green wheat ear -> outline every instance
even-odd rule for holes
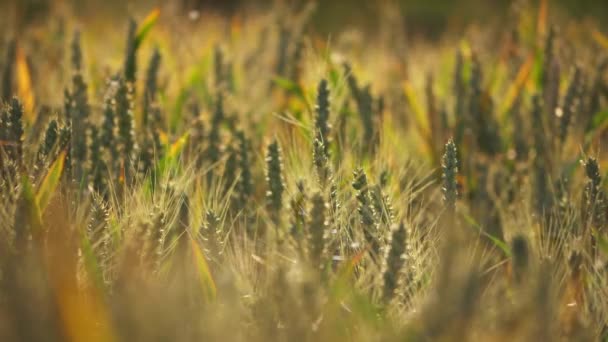
[[[399,281],[399,275],[405,263],[405,255],[407,248],[407,232],[403,222],[392,229],[390,245],[386,259],[386,269],[383,276],[384,283],[383,286],[383,298],[386,303],[390,302],[394,295]]]
[[[582,216],[584,220],[598,229],[605,227],[608,220],[607,215],[608,203],[606,194],[602,188],[602,180],[597,160],[593,157],[589,157],[584,164],[586,174],[588,181],[584,190],[583,211]]]
[[[330,108],[330,104],[328,84],[327,80],[323,79],[319,83],[317,93],[317,103],[315,108],[316,112],[315,123],[315,139],[320,140],[323,144],[323,150],[326,156],[329,156],[329,143],[330,145],[329,135],[331,127],[329,123]]]
[[[137,148],[136,144],[132,102],[133,100],[133,88],[132,84],[123,79],[119,80],[119,81],[115,96],[116,112],[120,153],[124,167],[125,173],[125,181],[126,179],[129,183],[132,179],[131,161],[135,154]]]
[[[80,31],[76,30],[74,33],[73,38],[71,44],[71,61],[72,67],[75,72],[80,72],[82,68],[82,52],[80,40]]]
[[[548,213],[553,203],[553,197],[549,188],[547,177],[548,160],[550,155],[547,151],[547,138],[545,134],[543,115],[543,108],[542,99],[537,95],[532,96],[532,132],[534,136],[534,144],[536,156],[533,162],[534,168],[534,178],[536,209],[538,214]]]
[[[577,65],[574,70],[574,72],[563,101],[562,108],[561,117],[559,117],[559,134],[560,142],[563,146],[566,140],[573,116],[578,114],[581,100],[580,97],[583,85],[583,77],[581,68]]]
[[[526,161],[528,158],[529,150],[526,126],[525,126],[521,111],[521,96],[518,96],[515,100],[510,110],[513,126],[512,138],[516,155],[516,160],[522,162]]]
[[[165,251],[165,243],[167,235],[166,222],[167,213],[158,205],[155,205],[152,210],[150,217],[152,223],[150,227],[150,236],[151,248],[152,250],[150,254],[153,256],[155,265],[154,266],[155,270],[158,270],[162,263],[163,259],[162,257]]]
[[[371,92],[371,87],[369,84],[359,91],[359,95],[358,106],[359,110],[359,114],[363,124],[364,134],[364,141],[370,143],[370,150],[373,150],[376,145],[375,136],[376,131],[374,119],[374,99]]]
[[[89,168],[90,182],[92,186],[98,193],[105,194],[106,188],[106,182],[105,178],[107,167],[102,154],[102,148],[101,137],[98,128],[94,126],[90,126],[90,137],[91,141],[90,148],[90,161]]]
[[[268,145],[266,157],[267,170],[266,175],[266,179],[268,186],[268,190],[266,194],[269,209],[275,223],[278,223],[279,219],[279,215],[282,208],[283,202],[282,198],[284,190],[284,185],[282,171],[282,165],[281,150],[275,138],[272,143]]]
[[[328,157],[326,150],[325,145],[321,139],[315,138],[313,142],[313,162],[315,169],[321,188],[325,188],[325,187],[331,179],[331,169],[329,164]]]
[[[107,204],[101,196],[94,195],[93,197],[86,229],[87,235],[97,259],[101,264],[101,266],[105,266],[109,260],[112,252],[112,240],[110,236],[110,212]]]
[[[236,188],[237,197],[236,199],[237,209],[241,210],[245,209],[250,198],[253,194],[253,188],[252,173],[249,154],[249,141],[246,137],[243,131],[240,130],[235,133],[238,146],[238,166],[240,170],[240,176]]]
[[[556,35],[557,31],[555,26],[551,26],[545,38],[545,44],[543,54],[544,59],[543,60],[543,72],[541,76],[541,80],[543,87],[547,87],[549,81],[550,67],[553,60],[555,56],[555,45]]]
[[[11,99],[10,105],[6,110],[8,111],[6,118],[8,125],[8,140],[10,144],[6,150],[9,158],[19,165],[21,165],[23,153],[24,125],[23,127],[23,106],[21,102],[16,96]]]
[[[451,138],[445,145],[445,151],[442,160],[443,182],[443,186],[442,188],[444,204],[449,211],[453,213],[455,210],[456,201],[458,197],[458,189],[457,180],[458,168],[457,149],[454,142]]]
[[[207,249],[211,260],[215,262],[219,262],[221,257],[222,245],[220,219],[213,210],[207,210],[205,217],[205,222],[204,231],[207,242]]]
[[[38,160],[38,164],[41,165],[46,162],[57,145],[59,133],[59,129],[58,124],[56,119],[52,119],[48,124],[45,132],[43,141],[39,147],[37,156]]]
[[[89,124],[90,108],[88,98],[88,87],[82,74],[82,67],[83,59],[80,41],[80,33],[76,30],[71,45],[72,54],[71,59],[73,69],[72,86],[71,93],[66,89],[66,99],[65,99],[67,122],[71,130],[70,135],[70,156],[72,164],[70,169],[73,171],[73,176],[75,180],[80,181],[85,175],[85,166],[87,159],[87,138],[86,134],[88,130]]]
[[[238,151],[234,147],[232,143],[227,146],[224,153],[228,156],[225,163],[223,172],[222,179],[224,186],[224,195],[228,194],[235,184],[237,178],[238,168]]]
[[[604,76],[608,68],[608,57],[603,57],[593,71],[595,77],[592,82],[589,92],[589,101],[588,108],[586,108],[586,113],[587,117],[586,119],[587,129],[589,129],[593,123],[593,118],[602,108],[602,104],[603,90],[605,85],[605,81]]]
[[[359,88],[358,81],[353,72],[352,68],[350,64],[345,62],[343,65],[344,73],[348,86],[352,95],[355,99],[356,102],[360,101],[360,93],[361,89]]]
[[[358,211],[363,229],[364,238],[371,248],[371,252],[372,259],[376,260],[380,250],[380,244],[377,237],[378,225],[376,219],[376,215],[371,200],[369,187],[366,174],[361,168],[354,171],[354,180],[352,184],[353,188],[357,191],[356,198],[358,202]]]
[[[158,88],[158,75],[162,58],[158,48],[155,48],[150,58],[146,74],[145,87],[143,99],[143,125],[147,126],[151,118],[154,119],[153,126],[156,127],[161,124],[154,115],[150,118],[150,113],[153,109],[152,107],[156,100]]]
[[[224,54],[222,49],[218,44],[214,48],[214,74],[215,88],[218,90],[224,90],[227,85],[227,76],[225,71],[225,67]]]
[[[220,160],[221,138],[221,126],[225,119],[224,106],[224,97],[221,91],[217,95],[213,114],[211,122],[211,125],[208,136],[208,145],[206,150],[204,154],[206,159],[210,165],[214,165]],[[208,175],[212,175],[211,171]]]
[[[381,185],[378,184],[373,186],[370,190],[371,201],[375,212],[378,218],[379,222],[384,223],[388,228],[392,224],[393,216],[393,209],[391,201],[389,196],[384,194],[382,190]]]
[[[174,237],[181,243],[187,241],[188,230],[190,226],[190,200],[188,195],[186,192],[182,192],[177,198],[179,206],[174,228]]]
[[[309,255],[311,262],[314,267],[318,267],[322,265],[322,262],[325,245],[325,236],[327,229],[328,222],[327,221],[327,204],[322,193],[317,193],[311,198],[312,206],[308,225],[309,243]]]
[[[297,84],[299,84],[303,70],[303,62],[305,43],[304,45],[304,40],[302,37],[298,37],[295,44],[292,59],[291,57],[290,73],[291,79]]]
[[[111,161],[111,169],[114,173],[116,168],[114,166],[118,152],[117,144],[116,119],[115,102],[114,98],[116,89],[115,82],[111,81],[108,84],[107,90],[103,102],[103,117],[99,135],[100,144],[105,153],[106,158]]]
[[[303,248],[302,243],[302,239],[304,235],[307,214],[307,195],[305,185],[303,180],[299,180],[296,185],[297,189],[296,193],[290,201],[291,221],[290,233],[292,237],[297,244],[301,253]]]
[[[131,18],[129,21],[127,34],[125,58],[123,67],[124,77],[127,82],[134,83],[136,79],[137,65],[136,57],[137,47],[135,40],[136,31],[137,27],[137,23]]]
[[[373,151],[375,148],[377,143],[376,130],[374,116],[375,110],[379,112],[384,109],[379,107],[383,107],[383,104],[376,107],[374,99],[371,93],[371,87],[369,84],[363,87],[358,86],[358,81],[353,72],[350,64],[344,62],[343,67],[345,76],[351,94],[357,106],[358,112],[362,123],[364,135],[363,139],[369,147],[366,151]],[[378,103],[383,103],[379,98]]]
[[[155,162],[155,151],[156,143],[155,132],[149,127],[144,127],[141,136],[140,134],[139,155],[138,166],[139,170],[144,177],[151,174],[154,170]]]
[[[556,55],[557,28],[551,25],[545,41],[543,65],[541,78],[541,82],[543,89],[543,98],[545,114],[549,117],[553,117],[557,106],[557,102],[559,97],[560,67],[558,59]]]

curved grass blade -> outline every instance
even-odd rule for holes
[[[308,111],[311,112],[312,109],[306,97],[305,92],[301,85],[289,79],[277,76],[273,78],[273,82],[279,87],[291,94],[294,94],[296,97],[298,99],[304,103]]]
[[[149,33],[156,23],[159,17],[160,13],[160,9],[156,8],[149,13],[138,28],[134,41],[135,49],[139,48],[139,47],[145,38]]]
[[[515,80],[510,84],[506,94],[505,100],[501,104],[499,112],[499,116],[503,124],[505,124],[509,114],[512,106],[515,101],[520,95],[525,85],[528,81],[530,75],[534,64],[534,58],[531,54],[526,60],[526,61],[520,68],[518,72]]]
[[[479,223],[477,223],[475,219],[468,215],[463,214],[464,219],[482,235],[486,237],[491,240],[493,244],[501,250],[507,257],[511,257],[512,253],[510,247],[505,242],[491,234],[487,233]]]
[[[32,235],[36,236],[40,234],[42,230],[42,218],[41,211],[38,205],[33,187],[28,177],[24,175],[21,180],[22,191],[22,195],[16,215],[15,226],[20,226],[22,227],[29,226],[31,230]]]

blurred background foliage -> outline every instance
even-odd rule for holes
[[[316,32],[322,35],[326,35],[353,28],[373,34],[386,18],[387,13],[383,10],[389,2],[392,10],[396,10],[403,21],[404,30],[411,35],[423,35],[426,39],[439,37],[447,31],[458,34],[470,24],[486,24],[490,22],[506,22],[517,8],[536,1],[514,0],[415,0],[372,1],[367,0],[333,0],[329,1],[316,1],[318,10],[314,13],[311,21]],[[52,13],[51,8],[70,8],[78,16],[84,19],[103,16],[105,20],[111,19],[121,22],[132,13],[154,7],[172,8],[175,12],[188,16],[192,11],[223,16],[246,16],[271,7],[278,2],[289,2],[291,6],[303,6],[312,1],[300,0],[259,1],[243,0],[179,0],[171,1],[149,0],[103,0],[2,0],[0,4],[2,11],[15,11],[19,13],[0,25],[0,29],[13,29],[36,24],[48,18]],[[571,18],[589,21],[603,30],[607,29],[604,23],[608,17],[608,1],[598,0],[550,0],[549,5],[553,15],[561,13]],[[19,22],[9,22],[18,18]]]

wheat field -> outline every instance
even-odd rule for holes
[[[373,31],[350,26],[329,35],[311,20],[325,10],[322,3],[277,1],[264,7],[225,15],[203,10],[184,10],[174,2],[132,5],[128,11],[80,15],[78,2],[31,0],[0,3],[6,18],[0,27],[0,341],[608,341],[608,36],[608,27],[592,20],[577,19],[551,1],[513,1],[504,21],[471,23],[442,31],[435,39],[409,32],[396,0],[377,4],[378,23]],[[336,12],[321,13],[330,20]]]

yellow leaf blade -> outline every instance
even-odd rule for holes
[[[424,110],[417,99],[415,92],[413,87],[409,81],[405,81],[403,87],[409,106],[412,108],[416,125],[420,131],[422,135],[426,138],[430,136],[429,127]]]
[[[34,94],[32,84],[31,76],[25,53],[21,47],[18,47],[17,50],[15,63],[17,87],[17,93],[23,104],[24,110],[24,118],[31,124],[35,121],[34,106]]]
[[[170,146],[169,151],[167,156],[170,158],[174,158],[178,156],[181,152],[183,149],[188,139],[189,135],[190,134],[186,133],[184,135],[180,137],[177,141]]]
[[[43,180],[40,186],[36,195],[36,202],[42,213],[48,205],[60,181],[64,168],[66,153],[64,150],[51,166],[48,171]]]
[[[507,91],[505,99],[502,103],[499,112],[500,116],[504,119],[504,117],[507,113],[513,104],[515,100],[519,95],[527,82],[531,73],[532,68],[534,61],[534,59],[532,55],[527,58],[525,63],[521,66],[519,70],[515,80],[510,85]]]
[[[608,37],[600,32],[596,30],[595,30],[593,31],[592,32],[592,36],[595,41],[604,48],[608,49]]]
[[[190,241],[191,245],[192,253],[198,274],[202,289],[203,293],[208,300],[212,300],[215,299],[217,291],[215,283],[212,276],[206,259],[199,245],[195,240],[191,238]]]

